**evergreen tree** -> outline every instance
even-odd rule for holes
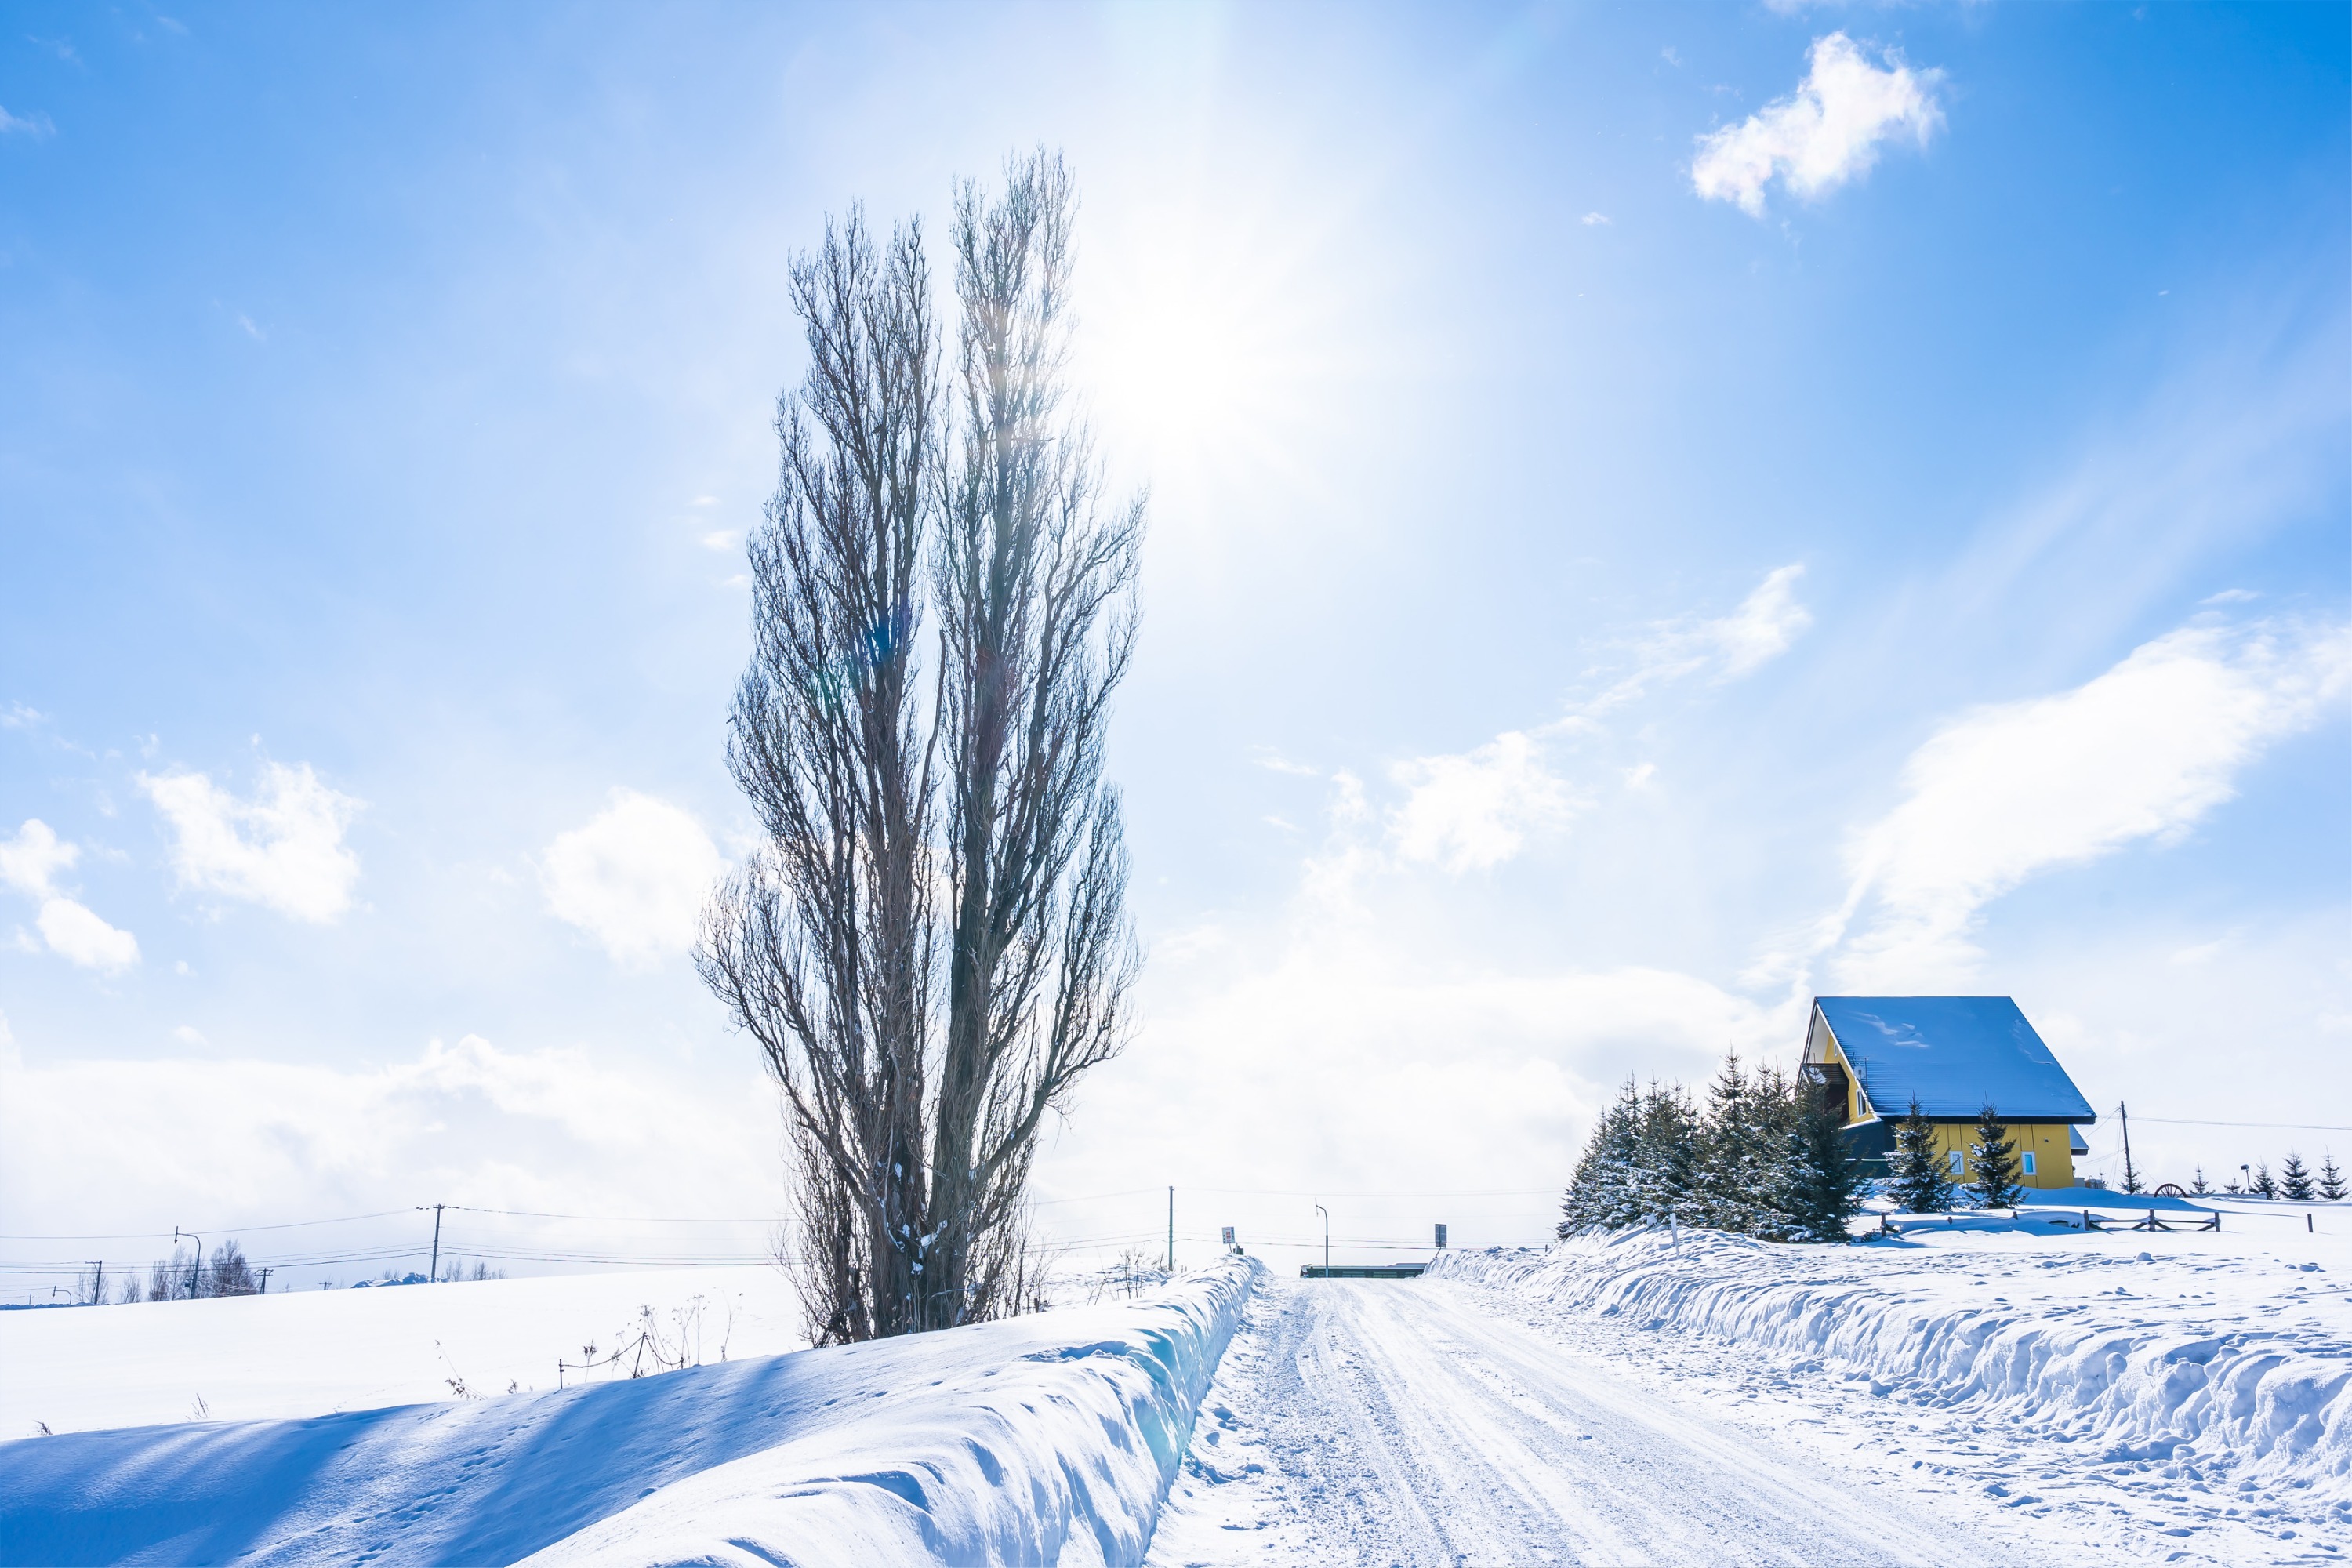
[[[2266,1163],[2257,1163],[2250,1187],[2253,1194],[2267,1199],[2274,1199],[2278,1196],[2279,1189],[2268,1168]]]
[[[1698,1115],[1681,1086],[1662,1086],[1654,1080],[1640,1100],[1639,1129],[1629,1182],[1633,1223],[1657,1223],[1672,1219],[1687,1222],[1696,1205],[1694,1188],[1697,1162]]]
[[[2210,1189],[2202,1173],[2201,1165],[2196,1168],[2191,1186],[2192,1193],[2201,1195],[2209,1193]]]
[[[1952,1205],[1954,1193],[1945,1166],[1935,1148],[1935,1125],[1927,1119],[1916,1098],[1912,1099],[1907,1117],[1896,1126],[1893,1172],[1896,1197],[1906,1213],[1930,1214],[1947,1212]]]
[[[1842,1116],[1812,1097],[1798,1110],[1795,1126],[1787,1136],[1788,1162],[1780,1193],[1791,1238],[1822,1243],[1848,1241],[1846,1220],[1860,1209],[1864,1180],[1862,1166],[1841,1134]]]
[[[2022,1191],[2018,1179],[2018,1160],[2013,1142],[2010,1140],[1994,1105],[1989,1100],[1982,1106],[1970,1153],[1978,1173],[1973,1192],[1981,1208],[2015,1208]]]
[[[2301,1202],[2310,1202],[2314,1195],[2314,1184],[2310,1172],[2301,1160],[2298,1152],[2291,1151],[2283,1163],[2279,1182],[2282,1194],[2287,1199]]]
[[[2347,1194],[2347,1184],[2340,1171],[2332,1158],[2332,1152],[2324,1152],[2317,1183],[2319,1195],[2329,1202],[2341,1201]]]
[[[1616,1228],[1633,1222],[1629,1184],[1640,1131],[1640,1100],[1634,1082],[1629,1079],[1616,1100],[1596,1123],[1576,1169],[1562,1206],[1563,1217],[1557,1233],[1563,1237],[1591,1228]]]
[[[1693,1220],[1699,1225],[1728,1232],[1744,1232],[1752,1222],[1753,1196],[1743,1189],[1738,1174],[1752,1133],[1752,1083],[1734,1050],[1707,1089],[1707,1102],[1697,1139]]]

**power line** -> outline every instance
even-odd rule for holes
[[[405,1208],[357,1215],[321,1219],[239,1226],[223,1225],[213,1227],[225,1233],[277,1230],[350,1223],[408,1214],[413,1209]],[[152,1239],[164,1237],[170,1234],[158,1231],[144,1233],[75,1233],[0,1236],[0,1241]]]
[[[2231,1121],[2143,1117],[2144,1121],[2161,1124],[2295,1131],[2352,1131],[2352,1125]]]
[[[743,1225],[751,1224],[773,1225],[781,1222],[781,1216],[735,1217],[658,1216],[625,1216],[517,1211],[448,1204],[449,1211],[507,1216],[610,1223]]]

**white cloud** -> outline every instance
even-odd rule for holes
[[[700,536],[700,543],[706,548],[715,552],[725,552],[733,548],[741,535],[735,530],[718,530],[706,532]]]
[[[70,868],[79,858],[79,847],[59,840],[53,830],[38,819],[27,819],[12,838],[0,839],[0,882],[36,899],[50,896],[56,873]]]
[[[1586,212],[1579,221],[1585,226],[1607,226],[1612,225],[1613,220],[1608,216],[1596,210]]]
[[[57,1049],[34,1067],[0,1047],[0,1218],[9,1230],[130,1231],[191,1218],[226,1225],[395,1208],[437,1200],[518,1209],[612,1214],[744,1215],[778,1211],[775,1107],[750,1058],[726,1078],[696,1086],[667,1064],[614,1062],[572,1049],[507,1050],[470,1035],[452,1045],[436,1039],[407,1058],[348,1068],[173,1051],[148,1059],[108,1059]],[[728,1238],[728,1250],[757,1253],[764,1224]],[[579,1238],[609,1251],[620,1238],[606,1226]],[[403,1243],[419,1236],[413,1223],[391,1222]],[[639,1226],[621,1245],[643,1241]]]
[[[1870,921],[1837,957],[1841,981],[1867,988],[1927,989],[1967,982],[1978,954],[1969,940],[1982,907],[2044,869],[2092,861],[2137,841],[2173,842],[2235,794],[2235,775],[2274,741],[2308,727],[2352,684],[2352,631],[2194,624],[2144,645],[2106,673],[2069,692],[1981,709],[1948,723],[1916,752],[1904,771],[1907,799],[1849,846],[1853,881],[1843,910],[1823,928],[1833,942],[1868,902]]]
[[[1753,216],[1763,215],[1765,186],[1778,174],[1785,190],[1803,199],[1813,199],[1864,174],[1875,163],[1881,142],[1906,134],[1924,147],[1944,120],[1934,92],[1942,73],[1914,70],[1890,53],[1886,68],[1873,67],[1863,49],[1841,31],[1818,38],[1810,48],[1810,73],[1792,96],[1775,101],[1745,121],[1701,136],[1692,168],[1693,189],[1703,198],[1732,201]]]
[[[266,765],[260,793],[251,801],[240,800],[200,773],[140,774],[137,782],[170,823],[176,837],[171,859],[182,885],[250,900],[296,919],[332,921],[347,909],[361,868],[357,856],[343,843],[343,832],[363,804],[322,784],[307,763],[294,769],[273,762]]]
[[[185,1045],[197,1047],[208,1047],[210,1043],[207,1037],[192,1026],[183,1025],[173,1029],[173,1037]]]
[[[0,107],[0,135],[25,134],[36,140],[45,139],[56,132],[54,123],[46,113],[36,111],[26,114],[13,114],[4,107]]]
[[[1525,732],[1509,731],[1465,754],[1418,759],[1391,768],[1391,777],[1411,791],[1406,800],[1392,815],[1391,832],[1397,852],[1405,860],[1436,863],[1454,872],[1489,868],[1517,855],[1529,835],[1563,826],[1584,803],[1565,782],[1548,770],[1537,742]]]
[[[0,840],[0,882],[41,902],[36,924],[47,949],[83,967],[115,970],[138,963],[137,941],[130,932],[114,928],[85,906],[58,893],[54,883],[57,874],[74,866],[81,853],[78,846],[59,840],[52,829],[38,819],[27,819],[14,837]],[[30,948],[29,938],[19,938],[21,944]]]
[[[721,856],[699,824],[685,811],[658,799],[626,790],[614,790],[611,807],[583,826],[558,836],[541,857],[541,880],[551,908],[558,917],[591,934],[623,965],[642,966],[691,947],[701,906],[725,866]]]
[[[133,934],[112,927],[84,905],[68,899],[52,898],[43,902],[36,923],[49,949],[79,966],[112,971],[136,964],[140,953]]]

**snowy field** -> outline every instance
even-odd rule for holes
[[[2326,1563],[2352,1554],[2352,1207],[2273,1205],[2220,1203],[2221,1231],[2084,1232],[2074,1192],[2020,1216],[1930,1224],[1846,1248],[1778,1246],[1703,1232],[1633,1232],[1531,1249],[1448,1253],[1421,1281],[1297,1281],[1236,1260],[1134,1299],[887,1343],[793,1354],[794,1312],[772,1269],[677,1271],[0,1314],[0,1398],[13,1427],[59,1433],[0,1445],[0,1564],[120,1562],[715,1563],[1034,1563],[1191,1564],[1927,1563],[2003,1559],[2112,1563]],[[669,1356],[698,1330],[701,1367],[552,1392],[555,1356],[622,1345],[651,1320]]]
[[[746,1358],[571,1389],[472,1398],[330,1414],[354,1384],[333,1369],[303,1417],[90,1430],[0,1443],[0,1563],[676,1563],[835,1565],[929,1563],[1134,1563],[1140,1558],[1202,1392],[1249,1290],[1251,1270],[1234,1261],[1136,1300],[839,1349]],[[194,1308],[220,1308],[204,1328],[239,1367],[264,1364],[291,1326],[352,1311],[341,1293],[17,1314],[14,1318],[142,1319],[118,1343]],[[374,1311],[415,1315],[386,1342],[406,1348],[430,1317],[444,1326],[489,1308],[375,1299],[499,1297],[499,1286],[467,1284],[356,1293]],[[331,1368],[331,1334],[303,1348],[314,1366]],[[635,1275],[609,1301],[635,1301],[650,1276]],[[407,1360],[384,1352],[380,1371],[407,1373]],[[294,1385],[281,1374],[272,1398],[296,1400]],[[9,1365],[29,1338],[14,1324]]]
[[[804,1347],[798,1310],[780,1272],[772,1266],[662,1270],[292,1293],[112,1306],[0,1310],[0,1437],[209,1419],[233,1421],[300,1417],[459,1397],[453,1382],[475,1395],[554,1389],[559,1357],[578,1363],[592,1342],[601,1357],[644,1331],[650,1313],[659,1349],[705,1362],[775,1354]],[[586,1374],[603,1380],[629,1370],[624,1364]]]

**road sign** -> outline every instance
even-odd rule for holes
[[[1448,1226],[1444,1223],[1437,1223],[1434,1228],[1434,1245],[1437,1249],[1445,1249],[1448,1244],[1447,1237]]]
[[[1230,1247],[1235,1245],[1235,1229],[1231,1225],[1222,1227],[1222,1241],[1223,1245]]]

